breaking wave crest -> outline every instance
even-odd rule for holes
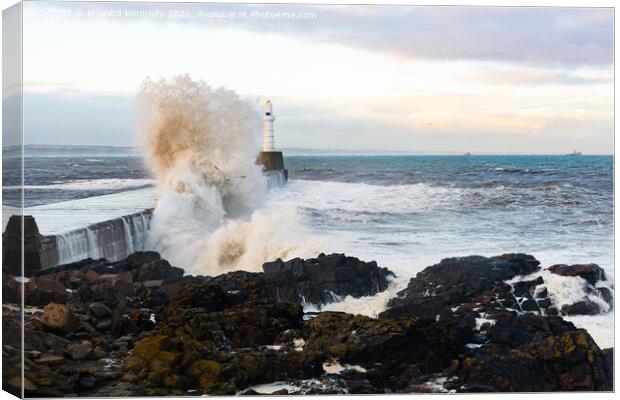
[[[295,208],[283,208],[269,211],[261,210],[267,188],[267,182],[255,160],[259,151],[260,115],[251,103],[241,100],[236,93],[222,88],[214,89],[203,82],[196,82],[186,75],[159,81],[146,80],[143,84],[139,96],[143,110],[142,137],[146,162],[155,179],[158,199],[152,222],[150,245],[173,263],[193,274],[216,274],[236,269],[259,270],[263,262],[281,257],[315,255],[321,250],[318,241],[308,240],[308,234],[299,221]]]

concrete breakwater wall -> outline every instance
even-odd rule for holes
[[[23,240],[24,276],[30,276],[40,270],[89,258],[95,259],[104,258],[110,261],[117,261],[136,251],[146,250],[147,240],[153,213],[154,195],[153,189],[142,189],[120,193],[94,197],[30,208],[25,210],[25,215],[11,215],[6,224],[6,228],[3,234],[3,269],[16,276],[22,276],[22,236]],[[288,172],[283,167],[280,152],[280,162],[275,170],[264,168],[268,189],[285,186]],[[266,160],[272,160],[270,152]]]
[[[147,209],[140,212],[104,221],[60,234],[50,235],[41,235],[34,217],[27,215],[23,216],[24,276],[30,276],[39,270],[88,258],[98,259],[103,258],[113,261],[121,259],[136,251],[144,250],[150,225],[153,209]],[[12,215],[8,222],[3,237],[3,269],[17,276],[21,275],[22,216]]]

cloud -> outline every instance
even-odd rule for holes
[[[352,103],[295,103],[281,99],[274,99],[276,115],[276,141],[278,146],[289,147],[326,148],[393,151],[397,150],[421,152],[499,152],[541,154],[562,154],[578,148],[590,153],[609,153],[613,143],[613,108],[611,99],[602,99],[592,105],[589,101],[567,100],[557,104],[549,103],[520,102],[520,98],[502,99],[492,107],[494,96],[462,96],[438,95]]]
[[[119,21],[132,21],[143,19],[158,23],[178,23],[214,26],[228,25],[259,32],[275,32],[287,35],[294,35],[325,43],[336,43],[378,51],[409,59],[496,61],[553,65],[594,65],[611,64],[613,60],[613,8],[525,7],[425,6],[395,6],[373,5],[355,6],[274,4],[270,5],[248,4],[108,3],[71,5],[64,3],[62,7],[74,7],[73,17],[86,18],[88,10],[117,9],[124,15],[125,10],[137,12],[141,15],[158,15],[154,17],[109,17]],[[171,18],[175,11],[182,11],[179,17]],[[308,14],[312,18],[298,18]],[[260,17],[268,12],[271,17]],[[55,7],[49,4],[38,7]]]
[[[493,68],[486,66],[479,66],[476,71],[469,74],[468,78],[478,83],[489,85],[501,85],[505,86],[528,85],[582,85],[599,84],[612,86],[613,82],[613,71],[609,69],[594,71],[590,73],[577,73],[564,70],[524,67],[500,66]]]

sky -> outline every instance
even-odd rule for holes
[[[34,144],[85,144],[130,146],[137,143],[135,97],[142,80],[185,74],[234,91],[258,107],[268,98],[274,103],[276,148],[292,148],[427,153],[502,153],[563,154],[575,150],[596,154],[613,153],[613,10],[609,8],[357,6],[101,3],[26,3],[24,7],[24,142]]]

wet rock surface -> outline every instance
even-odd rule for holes
[[[551,296],[538,261],[529,255],[513,254],[489,258],[475,256],[447,259],[420,272],[378,318],[335,312],[304,313],[302,304],[322,305],[349,296],[370,296],[386,289],[393,274],[387,269],[339,254],[321,255],[313,259],[268,262],[259,273],[238,271],[213,277],[188,276],[153,252],[144,252],[115,263],[91,259],[42,271],[25,284],[25,388],[27,396],[128,396],[272,394],[339,394],[352,393],[598,390],[612,390],[613,349],[601,350],[587,332],[562,319],[562,315],[591,313],[607,304],[611,307],[613,290],[599,285],[605,278],[594,266],[557,267],[562,277],[583,279],[589,297],[573,304],[560,304]],[[20,308],[7,304],[19,298],[21,287],[13,277],[3,273],[4,304],[3,388],[18,394],[19,384]]]

